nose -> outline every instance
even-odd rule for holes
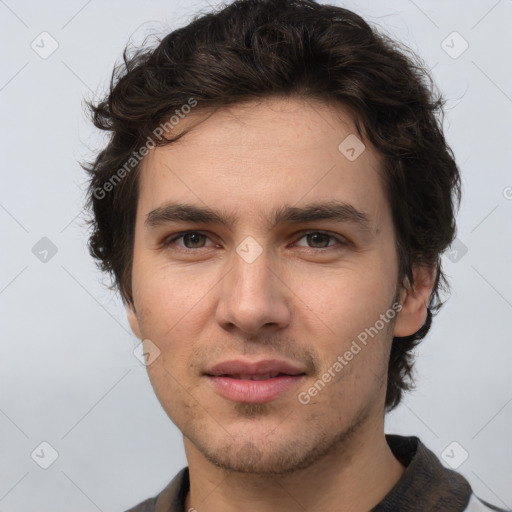
[[[293,293],[286,285],[284,276],[280,275],[279,266],[270,262],[264,251],[255,261],[249,262],[245,260],[237,254],[234,256],[232,269],[221,282],[220,296],[216,312],[216,319],[219,325],[227,330],[238,329],[248,335],[254,335],[262,330],[281,329],[289,325],[291,317],[291,304]]]

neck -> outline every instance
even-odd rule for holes
[[[365,425],[364,431],[360,431],[344,443],[335,446],[322,458],[307,468],[280,475],[267,475],[233,472],[222,469],[208,462],[189,440],[185,438],[185,447],[189,465],[190,491],[187,497],[185,510],[196,510],[200,512],[231,512],[243,510],[249,512],[272,512],[286,510],[361,512],[370,510],[380,502],[399,480],[405,469],[394,456],[385,439],[383,421],[379,425]]]

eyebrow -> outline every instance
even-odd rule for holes
[[[335,200],[324,203],[314,203],[302,207],[282,206],[273,211],[268,222],[269,227],[294,223],[306,223],[323,220],[350,223],[365,231],[372,231],[372,223],[368,214],[357,209],[353,205]],[[222,225],[228,228],[237,224],[237,219],[234,215],[211,209],[212,208],[182,203],[168,203],[149,212],[144,223],[148,227],[153,227],[172,222],[185,222]]]

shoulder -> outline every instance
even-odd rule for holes
[[[475,495],[468,481],[463,475],[444,465],[435,453],[430,450],[415,436],[402,436],[386,434],[386,439],[395,457],[405,466],[405,470],[399,481],[374,510],[376,512],[405,512],[432,510],[471,512],[512,512],[498,507],[487,502]]]
[[[512,511],[508,511],[504,509],[498,508],[490,504],[479,498],[474,494],[472,493],[469,501],[466,508],[465,507],[464,512],[493,512],[491,511],[500,512],[512,512]]]
[[[155,512],[156,502],[156,497],[154,498],[150,498],[142,502],[126,511],[127,512]]]
[[[177,473],[175,477],[171,481],[159,494],[140,503],[125,512],[159,512],[164,510],[169,512],[182,511],[185,505],[185,499],[189,489],[189,478],[188,467],[185,467]]]

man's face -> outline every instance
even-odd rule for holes
[[[174,144],[152,150],[142,165],[136,223],[132,282],[135,309],[128,312],[134,333],[156,345],[161,353],[148,368],[151,383],[166,413],[183,433],[188,457],[201,456],[221,467],[238,471],[280,473],[306,467],[336,446],[347,448],[354,434],[382,428],[388,358],[393,332],[394,301],[397,289],[398,267],[391,213],[378,172],[380,161],[374,149],[367,144],[360,156],[352,138],[337,148],[348,136],[357,133],[347,112],[312,100],[275,98],[218,111]],[[274,226],[274,214],[291,207],[297,209],[342,202],[367,216],[367,223],[342,218],[313,220],[288,218]],[[236,361],[249,364],[263,361],[289,375],[256,382],[247,380],[229,366],[213,377],[215,364]],[[177,203],[213,210],[226,217],[227,223],[174,220],[168,207]],[[199,112],[181,121],[175,130],[185,127]],[[254,365],[247,368],[264,371],[270,367]],[[184,231],[193,232],[171,241]]]

